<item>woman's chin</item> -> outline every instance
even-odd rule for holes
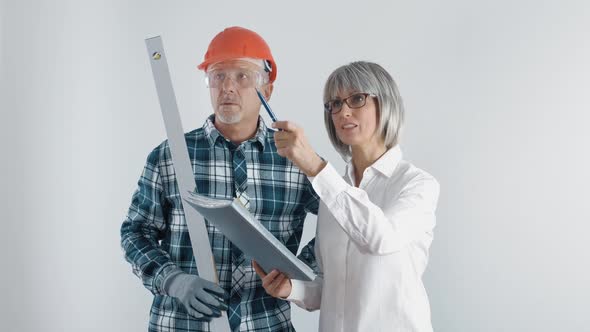
[[[359,145],[363,143],[361,139],[357,136],[355,135],[345,134],[343,135],[339,135],[339,138],[341,142],[347,145],[352,146]]]

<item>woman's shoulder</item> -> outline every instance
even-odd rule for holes
[[[405,189],[414,188],[418,188],[429,189],[438,192],[440,187],[440,184],[434,176],[425,170],[418,167],[406,160],[401,160],[394,171],[390,179]]]

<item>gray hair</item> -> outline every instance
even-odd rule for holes
[[[378,133],[384,140],[387,150],[398,144],[404,120],[404,106],[395,81],[385,69],[376,63],[357,61],[337,68],[328,78],[324,87],[324,103],[337,98],[338,94],[358,92],[369,93],[376,95],[377,101]],[[335,148],[345,160],[349,160],[351,156],[350,146],[346,145],[338,138],[330,112],[324,112],[325,124],[330,140]]]

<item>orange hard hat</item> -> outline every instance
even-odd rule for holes
[[[271,84],[276,79],[277,71],[277,67],[269,47],[262,37],[253,31],[241,27],[233,26],[225,29],[214,37],[210,43],[203,62],[198,65],[198,69],[206,71],[209,65],[222,61],[241,58],[250,58],[266,60],[270,63],[270,71],[269,76]]]

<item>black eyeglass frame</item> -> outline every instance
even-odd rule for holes
[[[340,106],[338,111],[334,112],[332,112],[332,103],[335,101],[341,101],[345,103],[351,109],[356,109],[361,108],[366,105],[366,102],[369,96],[374,98],[378,96],[372,93],[354,93],[347,97],[342,99],[335,99],[331,100],[324,104],[324,111],[333,115],[339,113],[342,109],[343,104]],[[364,97],[364,102],[362,105],[354,107],[350,105],[349,100],[354,97],[358,96],[359,95],[363,95]]]

